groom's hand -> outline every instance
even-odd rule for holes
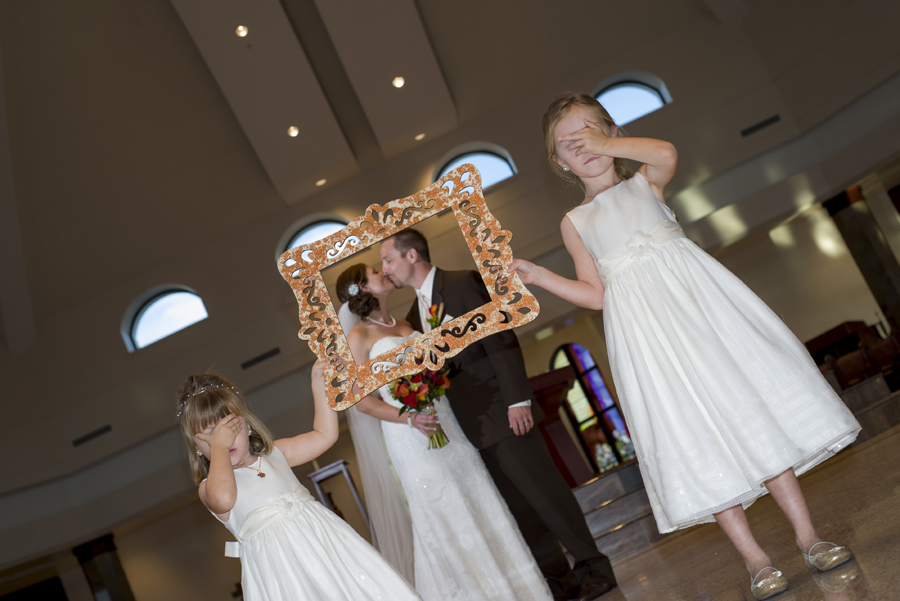
[[[508,410],[509,422],[511,428],[517,436],[524,435],[530,431],[534,424],[530,406],[522,406],[518,407],[510,407]]]

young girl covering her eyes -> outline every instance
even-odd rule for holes
[[[298,480],[290,468],[314,460],[334,444],[338,435],[338,416],[327,405],[323,375],[324,363],[318,362],[312,369],[312,390],[315,407],[313,431],[275,441],[263,422],[253,413],[241,392],[225,379],[209,374],[188,377],[177,394],[179,423],[201,501],[238,540],[226,547],[226,556],[241,557],[243,596],[248,601],[344,600],[353,601],[421,600],[419,596],[395,570],[345,522],[316,501]]]
[[[751,577],[751,592],[761,600],[787,589],[787,582],[752,535],[743,510],[768,491],[791,522],[804,560],[811,569],[826,571],[851,559],[849,549],[822,540],[814,527],[796,477],[854,441],[860,426],[818,370],[802,344],[765,304],[728,270],[686,238],[672,211],[664,204],[663,189],[676,172],[677,152],[671,144],[661,140],[624,137],[603,107],[589,95],[566,93],[553,101],[543,118],[543,130],[551,169],[585,191],[585,200],[561,219],[562,238],[575,264],[577,280],[570,280],[529,262],[517,259],[510,267],[527,284],[535,284],[579,306],[603,311],[605,334],[614,380],[633,439],[643,477],[660,533],[716,520],[741,554]],[[643,163],[632,175],[623,158]]]

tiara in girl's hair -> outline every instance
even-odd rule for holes
[[[211,389],[226,389],[231,390],[237,392],[237,391],[233,386],[227,385],[210,385],[197,390],[186,396],[186,398],[181,402],[179,406],[179,410],[176,415],[176,417],[181,417],[183,413],[184,408],[190,398]]]

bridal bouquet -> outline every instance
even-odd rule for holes
[[[400,410],[399,414],[409,411],[416,411],[424,415],[436,415],[437,411],[433,404],[434,400],[442,396],[450,386],[450,381],[443,372],[436,372],[426,369],[421,373],[396,379],[391,385],[391,393],[394,399],[400,401],[403,405]],[[429,449],[442,448],[450,442],[439,424],[435,424],[436,430],[429,435]]]

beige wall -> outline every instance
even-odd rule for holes
[[[871,325],[885,320],[833,221],[821,206],[817,205],[787,224],[776,227],[769,232],[760,232],[715,253],[716,258],[739,277],[779,315],[800,340],[805,342],[846,321],[859,320]]]

